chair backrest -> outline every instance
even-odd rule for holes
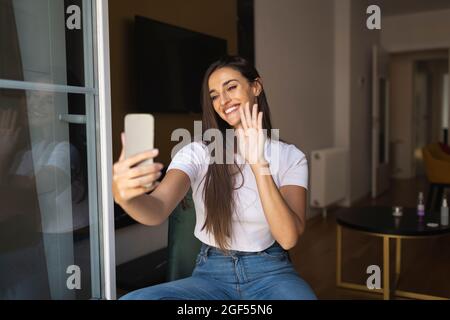
[[[201,246],[201,242],[194,235],[194,231],[196,220],[195,210],[192,198],[192,190],[190,189],[186,196],[185,201],[180,203],[171,214],[169,218],[168,252],[168,281],[176,280],[191,276],[193,270],[195,266],[195,262]]]
[[[446,154],[438,143],[435,143],[428,145],[429,150],[433,157],[440,160],[446,161],[450,161],[450,155]]]
[[[422,148],[422,150],[423,158],[425,166],[425,170],[427,177],[430,182],[434,182],[433,181],[435,177],[435,173],[434,166],[435,160],[431,151],[430,150],[430,145],[428,145]]]
[[[430,144],[422,148],[424,162],[425,166],[425,171],[428,179],[430,183],[435,183],[450,184],[450,162],[442,158],[442,155],[439,154],[440,150],[435,147],[439,148],[439,146],[435,144]]]

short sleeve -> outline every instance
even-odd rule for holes
[[[193,142],[183,147],[174,155],[172,160],[167,170],[168,171],[172,169],[178,169],[186,173],[189,177],[192,185],[196,181],[199,176],[201,172],[202,167],[207,163],[207,147],[198,142]]]
[[[294,145],[288,145],[285,150],[286,154],[286,157],[282,156],[285,160],[284,164],[280,169],[280,186],[289,185],[295,185],[303,187],[308,190],[308,163],[305,154],[301,151]]]

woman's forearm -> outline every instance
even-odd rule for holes
[[[256,164],[252,166],[252,170],[255,176],[258,190],[262,204],[262,206],[272,234],[275,239],[283,248],[287,250],[295,246],[299,235],[304,228],[301,221],[291,209],[283,198],[273,179],[272,175],[268,174],[261,174],[261,170],[268,169]]]
[[[164,205],[162,201],[155,197],[151,195],[144,194],[142,195],[122,203],[118,203],[132,218],[140,223],[147,225],[152,226],[158,225],[162,223],[166,220],[167,216],[164,211]]]

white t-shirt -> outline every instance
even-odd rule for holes
[[[242,173],[244,177],[244,185],[234,192],[235,209],[232,215],[232,232],[230,244],[230,249],[240,251],[255,252],[264,250],[272,245],[275,241],[272,235],[262,207],[254,175],[249,164],[243,164]],[[205,221],[205,208],[203,198],[204,177],[207,172],[210,157],[207,146],[200,142],[192,142],[178,151],[171,162],[167,170],[176,169],[182,170],[189,176],[193,193],[193,198],[196,214],[196,224],[194,234],[202,242],[212,246],[217,247],[213,234],[208,233],[205,229],[201,230]],[[308,181],[308,168],[306,156],[296,146],[267,138],[265,146],[265,158],[269,163],[272,176],[278,188],[285,185],[294,185],[301,186],[307,189]],[[240,186],[243,178],[239,172],[236,176],[236,187]],[[235,158],[238,163],[245,163],[240,155],[236,153]]]

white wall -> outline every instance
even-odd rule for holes
[[[334,1],[334,71],[334,110],[333,114],[334,118],[334,146],[350,150],[351,144],[350,134],[351,134],[350,126],[351,104],[351,0]],[[348,195],[345,201],[341,202],[341,205],[350,205],[350,200],[351,172],[350,165],[347,174],[346,194]],[[349,156],[348,161],[351,161]]]
[[[255,4],[255,46],[256,66],[262,77],[272,114],[273,126],[280,129],[280,136],[287,141],[296,145],[308,156],[312,150],[331,147],[334,143],[334,31],[334,0],[286,0],[282,1],[258,0]]]
[[[385,49],[391,52],[411,51],[431,49],[442,48],[450,48],[450,10],[442,10],[440,11],[434,11],[385,17],[382,21],[381,43]]]
[[[371,137],[370,133],[371,97],[371,67],[372,45],[379,42],[379,31],[367,30],[366,23],[368,1],[354,0],[323,0],[319,1],[305,0],[293,0],[278,2],[267,0],[255,1],[255,36],[256,64],[262,75],[273,114],[274,127],[279,127],[281,136],[297,145],[308,154],[312,150],[336,146],[347,148],[349,152],[348,199],[341,204],[346,206],[370,193]]]
[[[370,193],[371,185],[371,120],[371,113],[372,109],[371,105],[372,73],[372,49],[374,44],[379,44],[380,40],[380,31],[367,29],[366,22],[368,16],[365,11],[370,3],[369,1],[351,0],[351,52],[350,57],[351,63],[350,94],[351,98],[350,103],[350,160],[351,174],[350,181],[351,181],[349,198],[352,203],[366,196]]]
[[[340,204],[348,206],[365,196],[369,195],[371,183],[371,80],[372,46],[379,43],[379,30],[367,30],[366,23],[367,16],[366,11],[369,2],[359,0],[337,0],[335,4],[335,21],[334,25],[335,37],[335,95],[334,140],[335,146],[349,149],[349,159],[348,184],[347,188],[348,198]]]
[[[255,38],[256,66],[263,78],[265,88],[271,108],[274,127],[279,127],[281,136],[294,143],[307,152],[315,148],[328,147],[333,143],[333,59],[333,0],[286,0],[279,2],[268,0],[255,1]]]

